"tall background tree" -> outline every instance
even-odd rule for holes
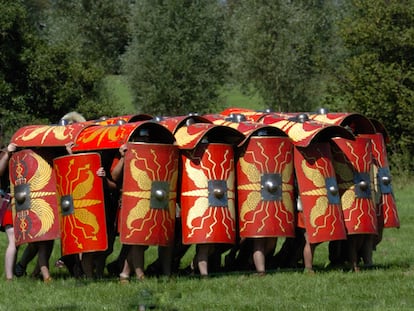
[[[259,93],[264,100],[265,108],[272,108],[277,111],[308,111],[319,105],[326,91],[327,73],[326,67],[333,58],[331,39],[333,13],[332,4],[324,1],[295,1],[235,0],[230,2],[232,10],[230,30],[228,40],[230,44],[230,51],[229,56],[233,80],[242,85],[245,90],[252,88]]]
[[[348,57],[343,60],[343,65],[337,73],[337,81],[338,91],[334,96],[341,99],[346,105],[343,110],[360,112],[383,123],[391,138],[391,159],[400,172],[414,172],[413,156],[414,152],[414,52],[414,1],[397,0],[391,1],[353,0],[351,13],[343,22],[341,26],[341,32],[345,45],[348,50]]]
[[[94,118],[104,115],[117,115],[119,111],[110,94],[106,93],[103,83],[105,76],[112,71],[104,66],[112,56],[107,53],[102,52],[103,41],[102,36],[95,35],[96,38],[101,38],[100,46],[97,42],[94,55],[84,47],[86,40],[80,31],[81,21],[74,24],[70,22],[72,16],[62,12],[59,1],[33,0],[22,1],[0,0],[0,12],[3,16],[0,22],[0,99],[2,103],[0,118],[7,139],[17,128],[30,123],[55,123],[66,113],[72,110],[77,110],[82,113],[88,118]],[[114,68],[119,60],[118,54],[114,59]],[[101,58],[97,56],[100,50],[102,54]],[[128,40],[124,40],[124,46]]]
[[[143,0],[135,3],[131,26],[132,39],[124,59],[125,70],[137,110],[143,112],[162,115],[176,115],[194,112],[202,113],[213,110],[218,98],[218,89],[223,83],[226,70],[226,66],[223,55],[224,47],[224,5],[217,1],[163,0],[159,1]]]
[[[125,51],[130,35],[128,26],[132,4],[131,0],[75,0],[71,1],[61,0],[50,1],[48,13],[48,32],[50,40],[59,41],[66,41],[71,40],[72,44],[76,41],[76,48],[83,57],[94,63],[98,64],[104,69],[106,74],[120,74],[121,56]]]

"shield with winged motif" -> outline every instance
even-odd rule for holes
[[[304,148],[300,147],[294,147],[294,162],[300,197],[302,204],[306,232],[310,243],[317,243],[329,241],[346,239],[346,233],[336,177],[332,161],[332,156],[330,146],[328,142],[316,142]]]
[[[239,232],[241,237],[293,237],[295,234],[295,221],[293,204],[294,198],[293,149],[292,145],[288,137],[256,136],[251,136],[243,147],[242,151],[237,163],[237,185],[239,220]]]
[[[236,235],[235,186],[235,175],[234,152],[232,145],[221,143],[210,143],[201,141],[194,149],[182,150],[182,162],[181,203],[183,244],[218,243],[234,244]]]
[[[370,139],[358,136],[353,140],[349,140],[342,138],[333,138],[333,153],[334,165],[337,176],[344,218],[348,234],[377,234],[377,217],[373,187],[374,180],[373,175],[372,144]]]
[[[56,186],[61,216],[61,240],[62,254],[66,255],[86,252],[103,251],[107,249],[108,245],[108,241],[106,227],[103,183],[102,178],[95,174],[101,165],[101,158],[99,153],[81,153],[79,154],[67,155],[54,159],[54,167],[56,179]]]
[[[122,202],[119,225],[120,229],[120,241],[125,244],[154,245],[168,246],[174,238],[175,215],[177,188],[178,166],[178,147],[172,144],[150,143],[128,143],[127,150],[125,157]]]
[[[26,149],[14,153],[10,159],[9,166],[12,199],[13,219],[16,245],[20,245],[24,243],[57,239],[60,235],[57,198],[56,197],[56,184],[52,166],[38,153],[30,149]]]

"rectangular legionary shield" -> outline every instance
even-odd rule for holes
[[[384,228],[400,228],[400,221],[391,182],[392,180],[388,161],[387,152],[383,136],[380,132],[373,134],[362,134],[359,136],[370,138],[372,143],[372,150],[375,175],[376,179],[374,181],[376,194],[378,198],[377,203],[378,207],[377,210],[379,217],[383,223]]]
[[[255,136],[251,136],[242,151],[237,163],[237,185],[239,220],[239,232],[241,237],[295,237],[295,220],[293,204],[294,200],[293,148],[293,147],[288,137]]]
[[[65,255],[88,252],[103,251],[107,249],[108,243],[105,215],[104,192],[102,177],[97,176],[96,173],[101,165],[101,156],[97,153],[82,153],[64,156],[54,159],[54,166],[56,178],[56,186],[61,217],[61,240],[62,254]]]
[[[316,243],[329,241],[346,239],[346,233],[336,178],[334,168],[332,162],[332,156],[330,146],[328,142],[311,143],[307,148],[294,147],[294,162],[300,197],[302,204],[305,227],[308,237],[310,243]]]
[[[235,174],[234,153],[232,145],[221,143],[206,143],[200,142],[194,149],[182,151],[182,158],[183,166],[182,170],[181,195],[182,228],[183,232],[183,244],[217,243],[234,244],[236,235],[235,194]]]
[[[156,245],[167,246],[173,241],[174,237],[175,216],[177,189],[178,165],[178,150],[177,146],[170,144],[148,143],[128,143],[127,151],[125,157],[122,199],[122,203],[119,222],[120,234],[120,241],[124,244],[149,245]]]
[[[349,140],[341,138],[334,138],[333,152],[334,164],[337,175],[338,182],[345,222],[348,234],[377,234],[377,218],[373,187],[373,173],[372,150],[371,140],[367,138],[358,137],[353,140]]]
[[[55,177],[51,166],[42,156],[30,149],[24,149],[13,154],[9,162],[9,170],[11,187],[14,231],[17,246],[25,243],[57,239],[60,235],[57,198],[56,197],[56,186]]]

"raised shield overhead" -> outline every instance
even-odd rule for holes
[[[87,127],[87,123],[74,123],[67,125],[29,125],[18,129],[13,135],[10,141],[20,147],[61,147],[70,142],[74,141],[79,133],[86,127]]]
[[[108,245],[108,241],[106,227],[103,183],[102,178],[95,174],[101,165],[101,156],[97,153],[79,153],[81,154],[67,155],[54,159],[54,167],[56,178],[56,186],[61,216],[61,240],[62,254],[66,255],[86,252],[103,251],[107,249]]]
[[[239,229],[240,237],[294,237],[295,233],[295,220],[293,204],[294,200],[293,148],[291,143],[288,137],[262,136],[252,135],[242,147],[237,163],[237,183],[239,222]],[[260,128],[257,133],[260,134]]]
[[[298,147],[307,147],[315,141],[326,141],[333,137],[344,137],[352,139],[353,135],[343,127],[336,125],[326,124],[310,120],[306,113],[302,113],[294,115],[290,114],[280,114],[273,113],[264,116],[260,121],[261,123],[277,127],[286,133],[289,137],[294,145]]]
[[[310,243],[317,243],[329,241],[346,239],[346,231],[341,207],[341,203],[338,190],[338,186],[332,161],[332,156],[330,146],[328,142],[316,142],[306,147],[294,147],[294,162],[300,198],[302,205],[306,232]]]
[[[56,195],[56,184],[55,179],[51,165],[39,154],[30,149],[26,149],[14,153],[10,159],[9,164],[9,171],[11,188],[13,216],[13,221],[16,245],[32,242],[57,239],[60,235],[59,224],[58,207]]]
[[[182,150],[182,167],[181,200],[183,244],[219,243],[234,244],[236,236],[235,186],[235,174],[234,153],[232,145],[221,143],[216,143],[200,142],[194,149],[188,150]]]
[[[179,128],[190,125],[196,123],[212,123],[206,118],[201,116],[195,115],[187,115],[187,116],[165,117],[160,117],[158,123],[166,127],[171,133],[175,134]]]
[[[172,144],[150,143],[128,143],[127,150],[125,157],[122,202],[119,225],[120,229],[120,241],[124,244],[155,245],[167,246],[174,240],[174,233],[178,170],[178,147]]]
[[[337,113],[331,113],[321,109],[320,113],[314,114],[309,114],[309,118],[318,122],[322,123],[339,125],[352,131],[356,135],[364,133],[365,134],[372,134],[376,132],[375,126],[373,122],[369,119],[363,115],[356,113],[345,113],[341,112]]]
[[[348,140],[341,138],[334,138],[333,153],[334,165],[337,177],[346,228],[348,234],[377,234],[377,219],[373,188],[373,172],[372,149],[371,139],[358,136],[353,140]]]
[[[370,138],[372,143],[373,164],[374,170],[374,187],[376,194],[377,211],[379,215],[379,221],[382,220],[384,228],[400,228],[400,223],[396,203],[391,183],[392,179],[389,167],[386,148],[383,134],[379,133],[374,134],[362,134],[359,136]]]

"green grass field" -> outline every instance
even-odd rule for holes
[[[394,187],[401,223],[401,229],[386,229],[382,241],[374,254],[375,268],[356,273],[345,271],[332,271],[324,268],[328,260],[327,245],[323,244],[317,248],[315,256],[316,275],[310,275],[294,270],[284,270],[272,271],[262,278],[248,273],[218,274],[206,279],[199,279],[194,277],[154,278],[146,278],[143,282],[132,281],[128,284],[119,284],[117,279],[107,278],[100,281],[81,281],[70,278],[64,270],[56,268],[52,265],[59,257],[59,242],[57,241],[51,259],[53,282],[48,284],[32,279],[28,276],[17,279],[12,282],[5,282],[3,272],[0,284],[1,293],[0,310],[137,310],[141,304],[152,310],[404,310],[414,309],[414,243],[410,240],[414,235],[414,214],[412,210],[414,199],[414,184],[410,182],[404,183],[397,180]],[[155,249],[150,248],[146,253],[146,263],[150,263],[155,257]],[[190,261],[193,254],[192,248],[183,259],[182,266],[186,266]],[[0,249],[4,251],[6,243],[6,234],[0,234]],[[3,255],[0,262],[3,268]]]

